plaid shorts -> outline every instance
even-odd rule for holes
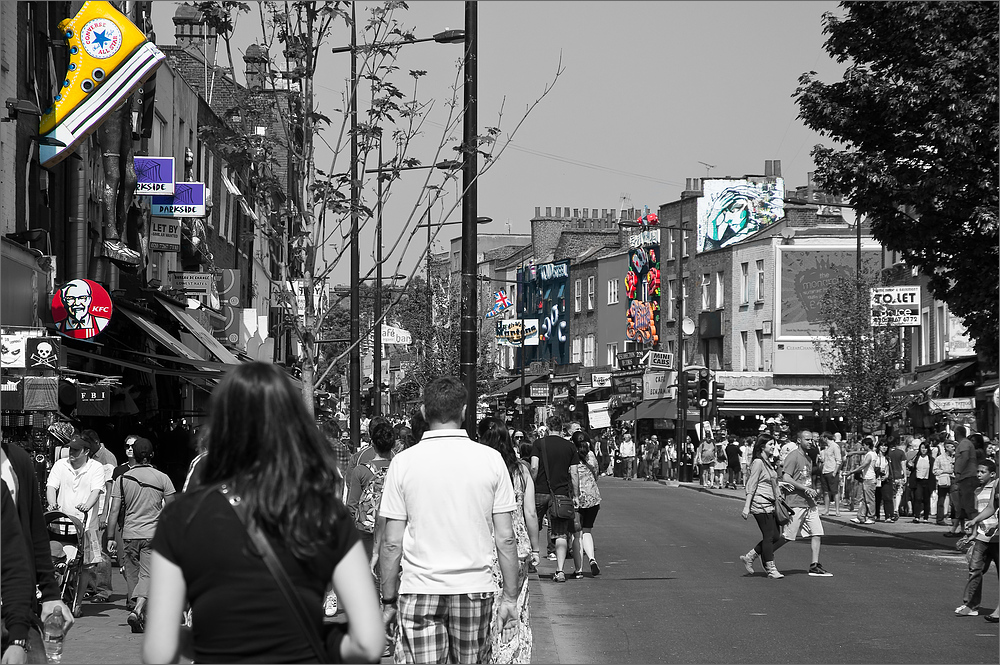
[[[494,596],[492,592],[448,595],[432,594],[403,594],[399,596],[396,644],[394,659],[395,663],[485,663],[489,661],[491,653],[490,631]]]

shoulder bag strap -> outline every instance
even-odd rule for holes
[[[542,456],[543,464],[545,469],[546,475],[546,479],[549,486],[550,494],[554,493],[552,489],[551,480],[551,476],[549,470],[549,466],[547,456],[547,447],[545,443],[543,438],[540,445]]]
[[[309,617],[309,612],[294,587],[268,540],[256,525],[249,518],[239,496],[226,485],[222,485],[219,489],[243,524],[266,565],[276,581],[288,604],[292,609],[303,633],[319,658],[319,662],[329,662],[326,650],[321,639]]]

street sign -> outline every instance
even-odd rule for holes
[[[197,218],[206,216],[206,190],[204,182],[176,182],[173,196],[161,196],[157,195],[151,197],[151,216],[156,217]]]
[[[892,287],[876,287],[871,289],[871,325],[881,327],[920,326],[920,309],[921,303],[919,286],[894,286]]]
[[[648,355],[648,367],[659,369],[673,369],[673,354],[668,352],[650,351]]]
[[[621,369],[626,370],[636,367],[641,361],[643,355],[642,352],[634,351],[630,352],[619,352],[617,355],[618,362]]]
[[[154,251],[173,252],[180,252],[181,224],[180,220],[174,220],[166,218],[155,217],[150,220],[150,227],[149,248]]]
[[[137,180],[135,195],[157,195],[162,196],[173,195],[175,191],[174,173],[175,169],[173,157],[134,156],[134,164]]]

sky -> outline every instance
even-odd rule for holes
[[[593,209],[650,208],[678,199],[687,178],[764,174],[764,160],[779,159],[787,190],[805,184],[814,166],[809,152],[815,144],[832,144],[802,124],[792,95],[803,72],[816,71],[822,81],[838,80],[845,69],[823,50],[822,13],[840,13],[835,2],[587,1],[570,2],[483,0],[478,3],[478,133],[499,126],[499,144],[507,147],[478,183],[478,214],[495,220],[479,229],[491,233],[529,233],[536,207]],[[441,139],[463,46],[429,42],[400,48],[398,86],[409,90],[408,69],[428,71],[419,84],[419,98],[435,101],[423,125],[424,136],[413,144],[408,155],[430,164]],[[442,176],[432,171],[412,171],[395,184],[383,211],[384,274],[411,274],[426,245],[426,230],[413,228],[424,209],[416,203],[429,173],[436,184]],[[464,2],[414,0],[395,16],[419,38],[464,26]],[[348,55],[325,53],[317,80],[319,109],[336,120],[350,74]],[[254,2],[254,13],[239,17],[234,42],[238,69],[242,53],[262,33]],[[173,2],[156,2],[152,17],[158,43],[173,44]],[[446,207],[432,212],[433,220],[461,220],[461,206],[454,206],[456,186],[449,185]],[[374,264],[373,224],[363,229],[361,247],[362,273]],[[444,249],[444,240],[460,235],[460,226],[444,226],[437,237],[435,251]],[[342,25],[332,34],[331,47],[349,44],[349,33]],[[334,282],[350,280],[346,259],[333,271]],[[551,89],[525,117],[525,112],[551,84]],[[331,151],[322,149],[319,163],[330,162]],[[377,3],[358,2],[359,15]],[[325,137],[334,142],[337,133],[331,129]],[[437,159],[451,158],[447,148]],[[373,205],[374,192],[365,195]]]

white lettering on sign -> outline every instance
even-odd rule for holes
[[[660,240],[660,233],[659,229],[651,229],[642,231],[629,236],[629,241],[630,247],[634,248],[646,245],[659,244]]]
[[[871,326],[919,326],[920,288],[916,286],[895,286],[893,287],[877,287],[871,289]]]
[[[561,278],[568,278],[568,263],[563,263],[553,264],[544,264],[538,267],[542,280],[545,281]]]

